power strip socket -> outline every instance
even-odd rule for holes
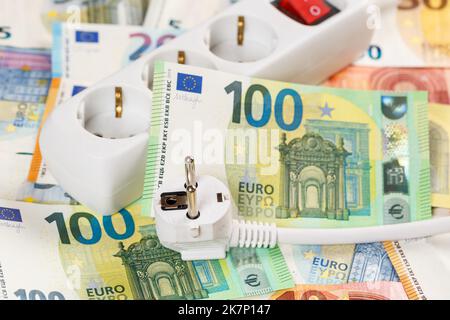
[[[232,6],[227,10],[140,59],[118,72],[83,91],[56,108],[43,126],[40,138],[41,152],[51,172],[62,188],[79,201],[94,210],[103,214],[112,214],[140,197],[143,187],[151,106],[153,65],[156,60],[172,61],[234,73],[276,80],[298,82],[306,84],[317,84],[358,58],[369,45],[373,31],[367,26],[369,7],[373,1],[365,0],[328,0],[328,4],[336,9],[334,14],[312,25],[306,25],[289,17],[268,0],[246,0]],[[115,95],[120,88],[120,99]],[[119,108],[121,116],[117,116]]]

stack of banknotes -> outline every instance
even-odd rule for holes
[[[237,1],[230,0],[197,0],[188,2],[175,0],[68,0],[0,1],[0,58],[0,299],[41,300],[74,299],[220,299],[253,298],[283,300],[327,300],[450,299],[450,282],[445,275],[450,269],[450,235],[394,242],[347,245],[280,245],[272,249],[232,249],[226,259],[184,262],[179,254],[163,247],[156,236],[151,203],[156,186],[182,173],[184,155],[192,153],[204,173],[213,175],[228,184],[239,218],[276,223],[280,226],[311,228],[346,228],[412,222],[450,213],[450,5],[445,1],[404,0],[393,6],[380,8],[380,17],[372,43],[363,57],[318,87],[264,80],[164,62],[156,62],[148,161],[144,191],[141,199],[112,216],[103,216],[85,207],[59,186],[43,160],[38,143],[39,132],[48,115],[64,101]],[[167,93],[173,98],[161,103]],[[164,85],[171,80],[174,86]],[[242,106],[240,101],[251,101]]]

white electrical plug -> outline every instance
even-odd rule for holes
[[[154,206],[157,235],[163,246],[181,253],[182,260],[223,259],[230,247],[251,247],[266,248],[276,246],[276,225],[233,220],[233,206],[229,189],[217,178],[210,176],[204,176],[196,177],[193,159],[187,156],[186,161],[186,178],[182,177],[160,188],[154,199]]]

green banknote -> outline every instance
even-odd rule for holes
[[[295,285],[279,248],[267,250],[259,249],[233,249],[225,260],[216,260],[185,262],[179,254],[162,246],[157,238],[152,219],[141,215],[141,207],[137,204],[131,205],[113,216],[99,216],[81,206],[57,205],[46,205],[0,200],[0,299],[42,300],[71,299],[226,299],[271,293],[276,290],[289,288]]]
[[[167,181],[184,174],[183,160],[186,155],[193,155],[201,173],[213,175],[225,182],[230,189],[237,214],[243,218],[273,222],[286,227],[353,227],[399,223],[425,219],[431,217],[427,101],[427,94],[423,92],[408,92],[402,93],[348,90],[310,86],[257,79],[188,66],[159,62],[155,67],[152,115],[144,196],[144,208],[152,215],[151,204],[155,188]]]

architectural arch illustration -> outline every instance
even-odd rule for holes
[[[345,169],[345,158],[351,154],[345,150],[343,138],[339,138],[336,145],[322,138],[321,134],[310,132],[299,138],[294,138],[288,144],[286,134],[282,134],[282,142],[279,147],[280,155],[280,205],[277,209],[277,218],[291,218],[300,217],[323,218],[342,220],[348,220],[348,210],[346,206]]]
[[[327,204],[323,203],[326,198],[325,190],[326,178],[325,174],[322,169],[315,166],[307,166],[299,173],[298,178],[298,188],[299,194],[293,194],[293,197],[298,197],[298,206],[300,210],[311,210],[323,208]]]
[[[340,139],[343,139],[346,151],[350,153],[345,159],[345,194],[346,206],[351,216],[368,216],[371,212],[371,205],[370,193],[371,195],[370,172],[371,168],[369,150],[370,141],[369,136],[370,130],[367,124],[363,123],[359,123],[338,121],[329,121],[317,119],[307,119],[304,124],[307,133],[312,132],[319,134],[325,140],[337,144]],[[335,195],[330,194],[331,198]]]
[[[119,242],[119,252],[113,256],[121,258],[124,266],[134,299],[147,300],[186,299],[200,299],[208,297],[208,291],[203,286],[199,279],[205,279],[204,274],[208,274],[208,281],[207,286],[213,292],[223,290],[223,281],[224,276],[218,267],[214,265],[214,261],[210,263],[201,263],[203,274],[198,274],[197,266],[190,262],[183,261],[180,254],[176,252],[166,248],[160,244],[153,225],[141,227],[142,239],[138,242],[132,244],[126,249],[123,243]]]
[[[393,267],[388,255],[384,248],[382,243],[373,243],[369,244],[356,244],[354,255],[352,262],[352,266],[348,281],[351,282],[363,282],[386,281],[399,281],[399,279],[394,267]]]

